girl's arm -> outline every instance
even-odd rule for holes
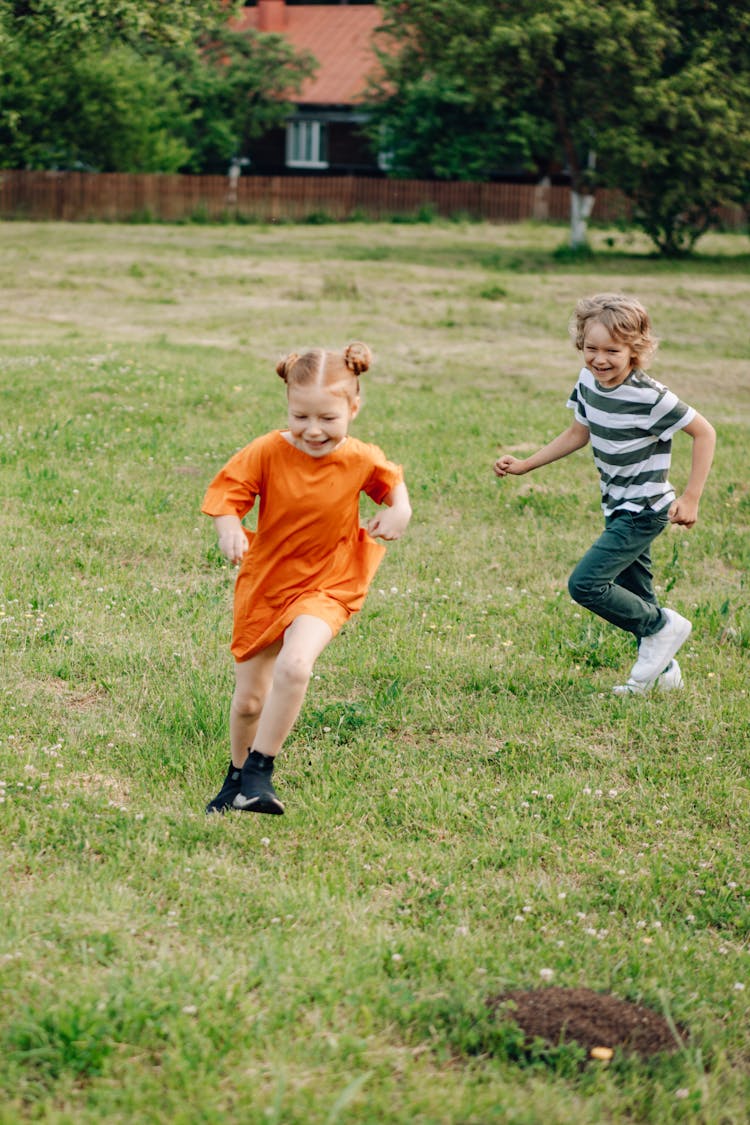
[[[575,419],[568,428],[549,443],[525,460],[518,459],[509,454],[504,455],[495,462],[493,469],[498,478],[508,475],[521,475],[562,458],[585,446],[589,440],[589,429]]]
[[[691,422],[682,430],[693,438],[692,463],[688,481],[683,493],[675,499],[668,512],[670,522],[690,528],[696,523],[700,499],[711,467],[715,447],[716,435],[713,426],[697,412]]]
[[[379,512],[367,522],[366,527],[369,534],[374,537],[379,537],[386,540],[396,540],[402,536],[410,520],[412,511],[406,486],[403,482],[395,486],[384,499],[385,510]]]
[[[236,515],[229,514],[213,517],[218,537],[220,550],[232,564],[239,564],[248,547],[248,541],[241,520]]]

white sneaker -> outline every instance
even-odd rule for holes
[[[662,691],[666,691],[679,690],[684,688],[684,682],[679,664],[674,658],[669,665],[659,677],[656,682],[657,688]]]
[[[653,681],[637,681],[631,677],[625,684],[613,686],[613,693],[620,696],[639,694],[645,694],[655,686],[662,691],[678,690],[684,688],[684,682],[679,664],[674,658],[665,670]]]
[[[664,612],[667,622],[660,631],[650,636],[641,638],[638,651],[638,658],[630,673],[630,679],[642,683],[650,683],[657,679],[662,671],[666,669],[677,652],[690,635],[692,628],[691,622],[674,611],[666,608]]]

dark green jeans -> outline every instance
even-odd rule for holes
[[[631,632],[639,639],[657,632],[663,627],[665,621],[654,590],[650,548],[653,541],[664,529],[668,521],[667,511],[657,513],[647,510],[639,513],[620,511],[605,519],[605,530],[576,566],[569,579],[568,588],[573,600],[621,629]]]

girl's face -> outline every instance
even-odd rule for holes
[[[637,361],[629,345],[611,336],[608,330],[601,322],[591,321],[585,331],[583,346],[583,356],[587,367],[594,375],[598,383],[606,389],[612,389],[622,384],[633,368],[637,365]]]
[[[335,450],[347,436],[349,424],[359,411],[359,398],[351,402],[345,394],[334,393],[328,388],[313,385],[290,387],[288,391],[288,422],[293,445],[313,457],[320,457]]]

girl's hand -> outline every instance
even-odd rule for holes
[[[218,546],[223,555],[234,565],[239,564],[248,548],[248,540],[240,520],[235,516],[225,516],[215,517],[214,522],[218,537]]]
[[[408,524],[412,512],[405,514],[394,508],[386,508],[368,520],[365,526],[369,535],[389,541],[397,540],[402,536]]]
[[[493,470],[496,476],[501,478],[507,475],[522,475],[527,471],[524,466],[525,462],[516,458],[510,454],[506,454],[501,457],[494,463]]]
[[[412,510],[407,490],[405,484],[401,481],[385,498],[383,503],[387,506],[381,510],[366,523],[366,530],[373,537],[377,537],[387,540],[396,540],[402,536],[412,516]]]

